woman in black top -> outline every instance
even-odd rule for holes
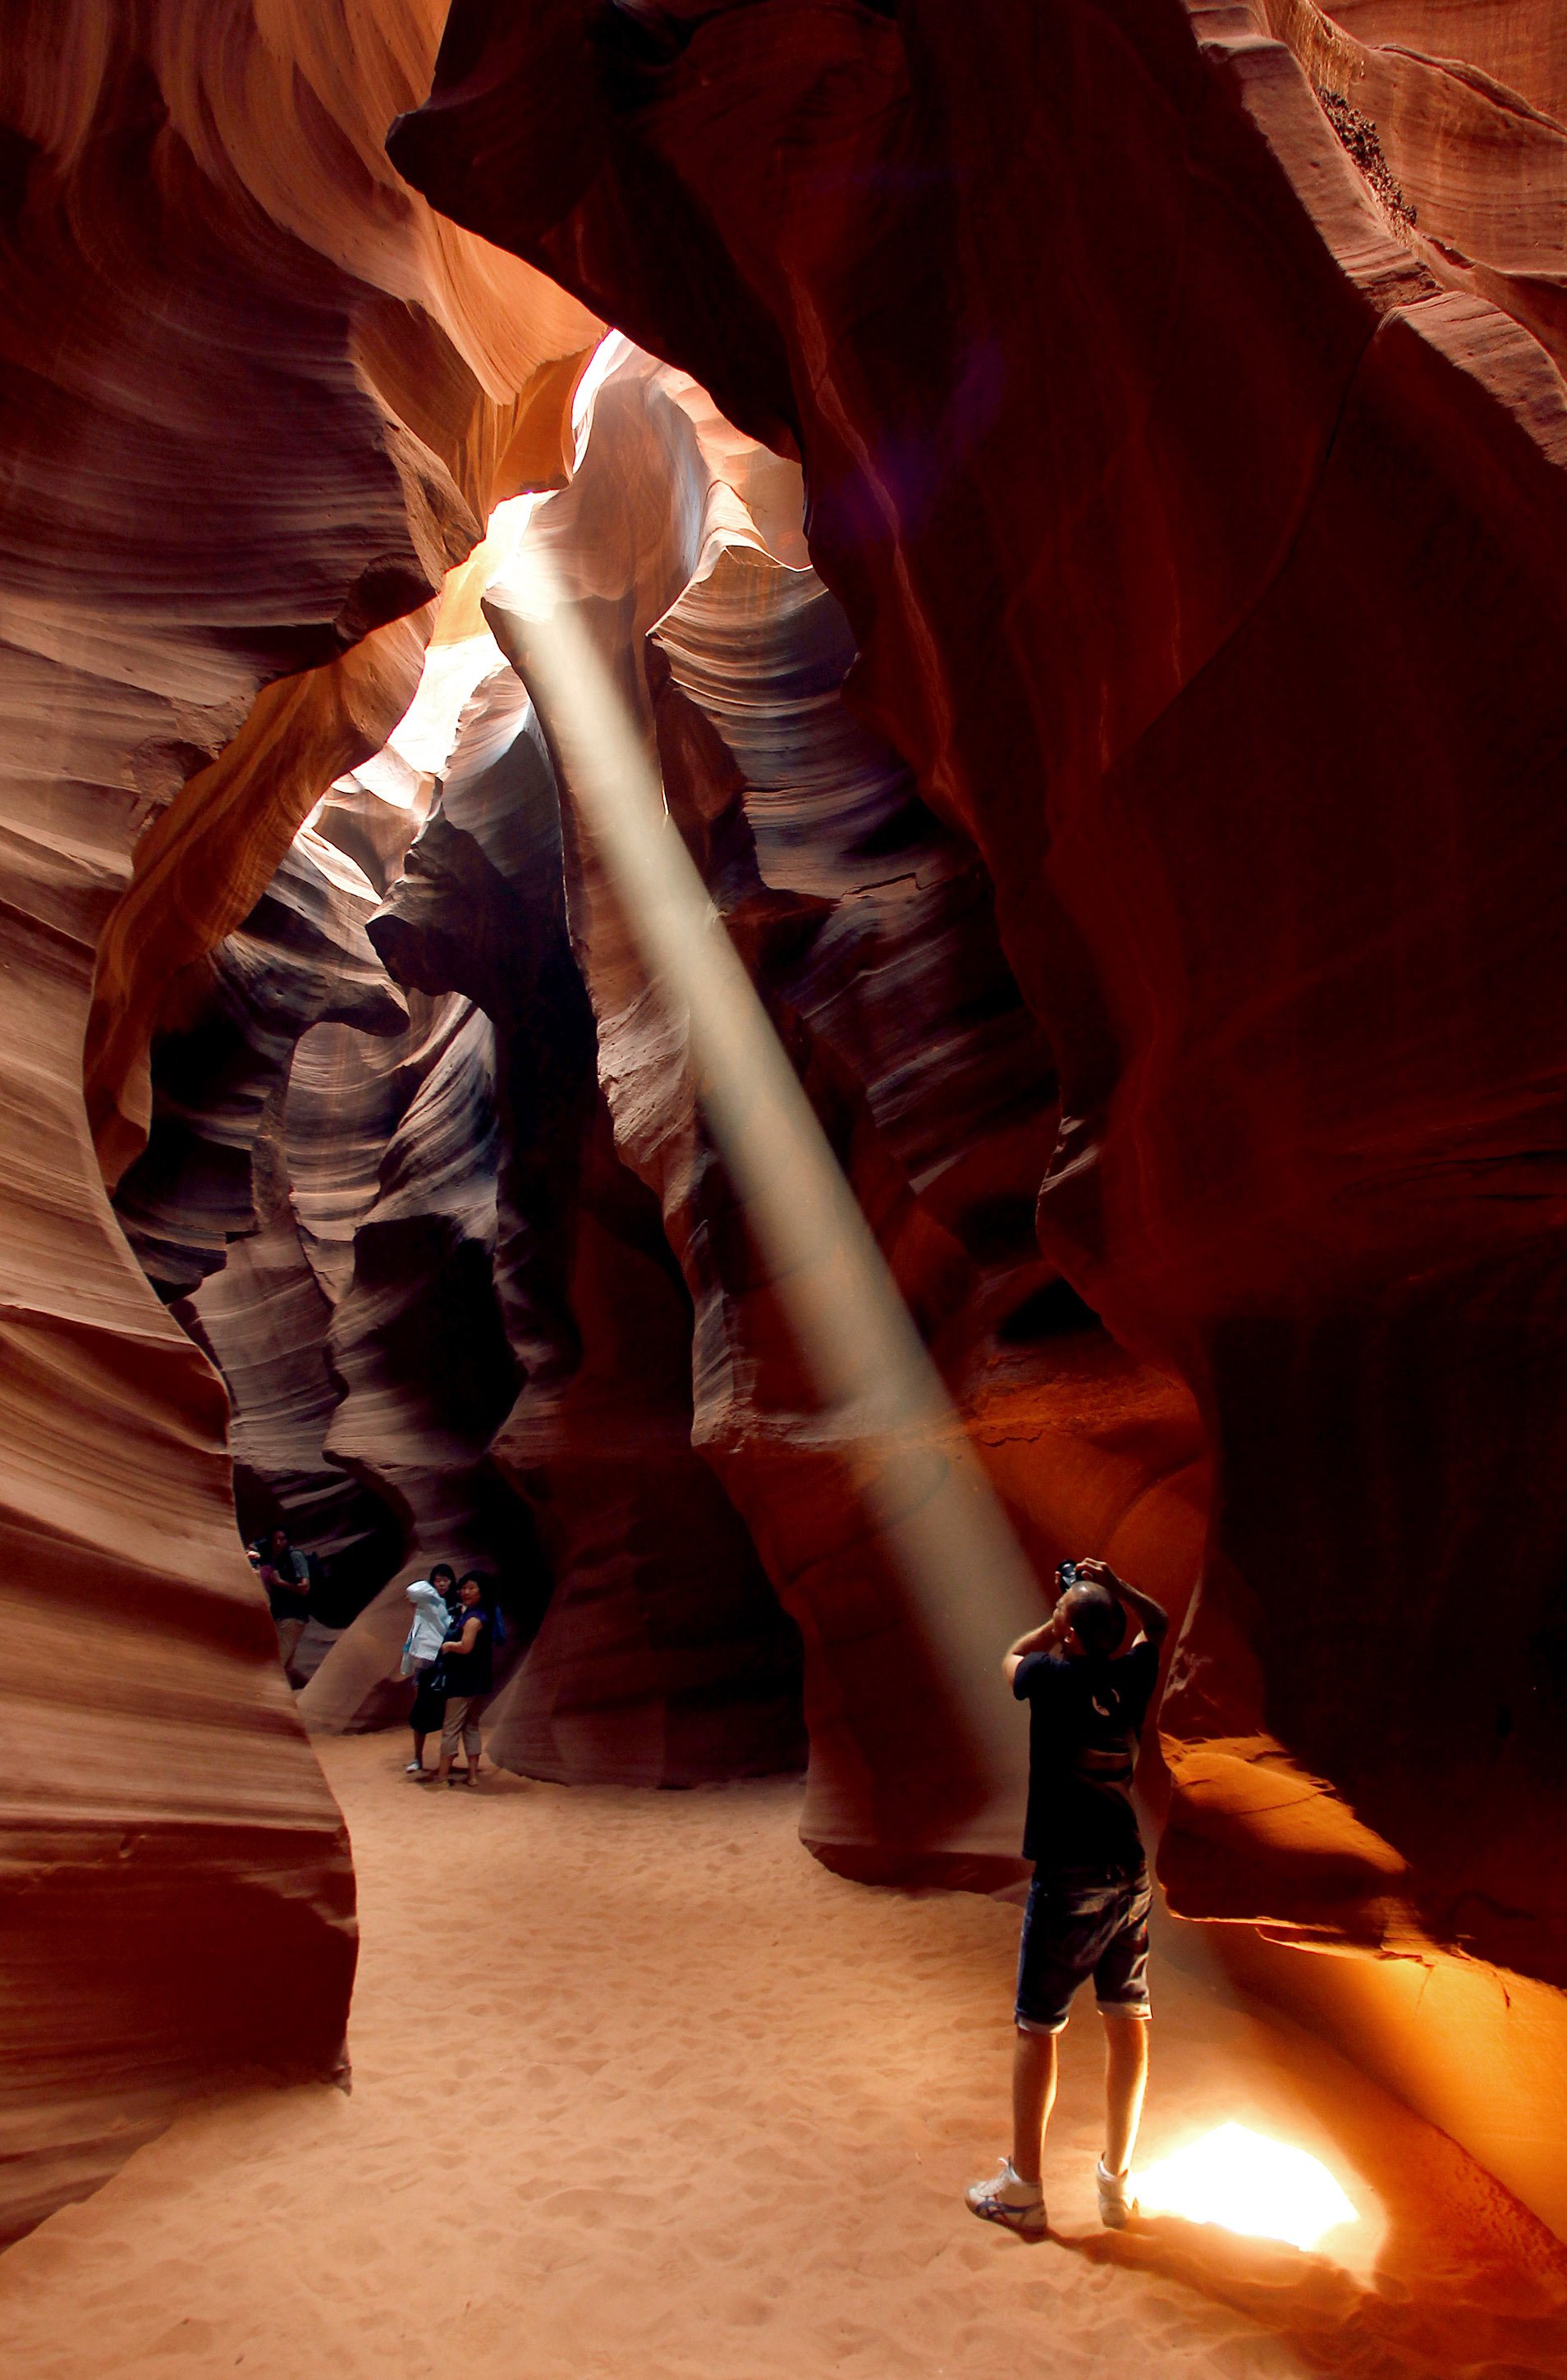
[[[471,1788],[477,1784],[480,1750],[478,1713],[492,1688],[492,1633],[483,1603],[482,1581],[470,1572],[458,1582],[456,1632],[443,1645],[440,1658],[446,1682],[446,1698],[439,1764],[434,1775],[437,1782],[449,1782],[459,1736],[466,1755],[465,1782]]]

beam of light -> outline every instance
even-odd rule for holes
[[[1231,2121],[1137,2175],[1136,2187],[1144,2214],[1173,2214],[1197,2224],[1213,2225],[1244,2236],[1276,2240],[1310,2251],[1335,2227],[1359,2220],[1358,2211],[1319,2159]]]
[[[672,819],[639,726],[545,554],[522,543],[484,607],[501,644],[527,684],[572,796],[655,984],[686,1027],[698,1089],[711,1130],[824,1410],[796,1429],[796,1442],[841,1458],[908,1591],[911,1620],[921,1628],[949,1696],[979,1800],[1016,1786],[1020,1751],[1002,1701],[996,1672],[1002,1648],[1040,1616],[1039,1588],[730,938]]]
[[[429,780],[443,771],[456,743],[462,711],[484,676],[504,665],[504,658],[487,627],[480,633],[444,643],[437,637],[427,648],[419,680],[408,707],[379,752],[334,782],[305,820],[306,828],[315,830],[332,795],[368,792],[394,808],[412,813],[429,789]]]
[[[419,682],[408,709],[389,735],[384,754],[353,773],[378,795],[400,807],[411,807],[421,775],[439,775],[444,769],[456,742],[460,714],[482,678],[501,665],[503,658],[491,635],[487,631],[449,643],[433,640],[428,650]],[[411,782],[411,790],[402,790],[404,778]]]

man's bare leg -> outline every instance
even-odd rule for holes
[[[1104,2168],[1109,2174],[1120,2178],[1129,2171],[1137,2133],[1148,2071],[1148,2019],[1101,2011],[1105,2026],[1107,2127]]]
[[[1058,2078],[1057,2039],[1054,2034],[1018,2028],[1015,2034],[1013,2077],[1013,2131],[1012,2167],[1022,2181],[1040,2186],[1043,2136],[1056,2096]]]

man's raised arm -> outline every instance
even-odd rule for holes
[[[1046,1649],[1057,1642],[1063,1632],[1063,1625],[1058,1609],[1048,1620],[1020,1636],[1008,1649],[1002,1659],[1002,1673],[1010,1688],[1023,1660],[1036,1651]]]

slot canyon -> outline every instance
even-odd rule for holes
[[[0,1847],[6,1882],[0,2323],[28,2374],[650,2374],[653,2380],[1067,2373],[1567,2375],[1567,988],[1557,945],[1567,853],[1567,10],[1515,0],[0,0]],[[999,1663],[1091,1556],[1169,1614],[1136,1785],[1155,1878],[1150,2161],[1228,2114],[1316,2151],[1382,2229],[1359,2250],[1267,2244],[1172,2213],[1102,2232],[1051,2178],[1068,2129],[1095,2160],[1098,2042],[1080,2002],[1045,2155],[1056,2263],[971,2224],[962,2185],[1004,2131],[1030,1733]],[[408,1590],[443,1560],[482,1580],[495,1660],[477,1795],[407,1777]],[[285,1665],[254,1557],[281,1528],[310,1563],[309,1621]],[[666,916],[637,868],[644,846],[690,894]]]

